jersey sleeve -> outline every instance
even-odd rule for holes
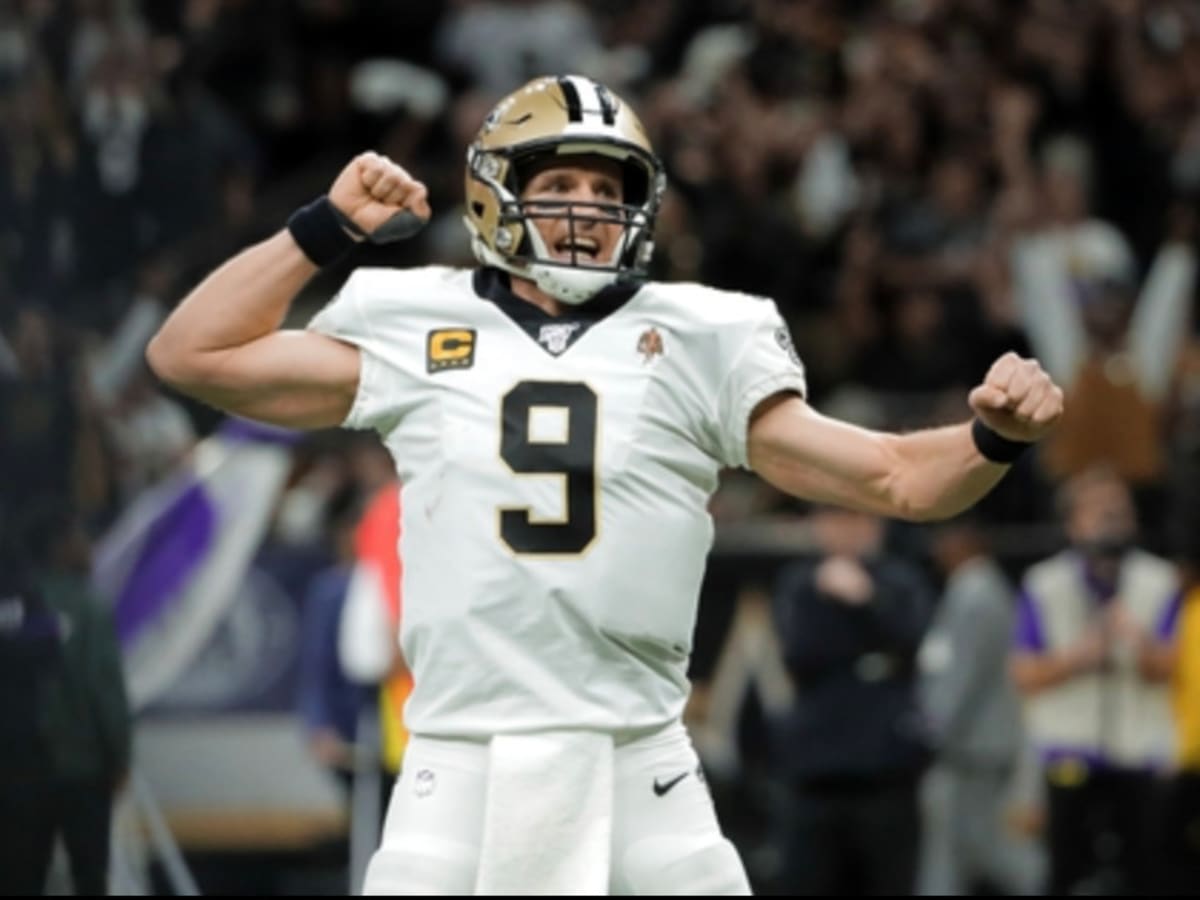
[[[789,331],[774,302],[766,299],[753,303],[754,314],[743,327],[744,337],[732,349],[732,363],[727,370],[717,394],[717,431],[721,461],[730,466],[747,467],[747,433],[751,414],[760,402],[776,393],[793,392],[803,397],[808,396],[804,366],[795,348]]]
[[[358,386],[352,406],[342,426],[350,429],[373,430],[385,433],[393,426],[403,412],[397,399],[406,395],[403,372],[388,363],[389,349],[379,328],[372,324],[369,308],[372,302],[372,288],[369,270],[360,269],[353,272],[338,294],[309,321],[307,328],[354,345],[360,350],[360,370]]]

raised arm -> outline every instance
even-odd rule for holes
[[[1036,362],[1008,353],[994,363],[983,383],[972,391],[968,400],[978,419],[989,431],[977,436],[969,423],[899,435],[868,430],[823,416],[796,395],[777,395],[763,402],[752,417],[748,437],[749,466],[772,485],[794,496],[900,518],[922,521],[952,517],[977,502],[1003,477],[1009,466],[983,456],[976,436],[994,458],[1010,456],[1005,442],[1030,443],[1042,438],[1062,416],[1062,392]]]
[[[279,329],[291,302],[318,268],[288,228],[238,254],[204,279],[170,315],[147,348],[147,360],[157,376],[180,391],[224,411],[288,427],[315,428],[340,425],[351,408],[359,378],[359,351],[354,347],[315,332]],[[305,241],[308,252],[376,233],[405,209],[425,220],[429,216],[426,187],[385,157],[367,152],[353,159],[336,179],[327,198],[334,211],[310,206],[308,225],[336,222],[334,235],[318,230],[315,243]]]

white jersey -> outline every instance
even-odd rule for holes
[[[395,461],[402,486],[403,651],[416,683],[404,715],[414,734],[464,738],[575,727],[619,732],[662,725],[680,716],[688,691],[686,672],[705,561],[714,533],[707,506],[723,466],[745,466],[748,417],[760,400],[782,391],[805,392],[804,371],[773,302],[690,284],[649,283],[599,321],[586,322],[588,305],[527,330],[499,303],[476,292],[484,273],[430,266],[413,270],[360,269],[308,327],[355,344],[362,350],[360,385],[345,426],[379,431]]]

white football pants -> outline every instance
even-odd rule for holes
[[[614,804],[609,887],[612,894],[690,895],[749,895],[750,886],[738,853],[722,833],[694,750],[682,724],[676,723],[657,732],[616,746],[614,762]],[[380,846],[371,859],[364,882],[364,895],[471,894],[476,881],[482,839],[488,751],[486,743],[412,736],[406,750],[403,766],[390,802]]]

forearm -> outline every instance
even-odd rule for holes
[[[185,384],[196,379],[196,373],[218,365],[223,354],[248,344],[278,329],[292,301],[304,285],[317,272],[317,267],[305,257],[286,229],[235,256],[205,278],[183,301],[168,318],[147,348],[147,359],[159,378],[174,384]]]
[[[778,393],[761,402],[752,413],[747,440],[747,459],[752,469],[777,488],[799,498],[840,505],[872,513],[919,521],[942,519],[956,515],[983,497],[1007,473],[1008,465],[1026,446],[1042,438],[1062,416],[1062,392],[1036,362],[1007,353],[993,363],[984,381],[971,391],[967,399],[982,428],[976,435],[973,422],[899,435],[874,431],[821,415],[798,396]]]
[[[1009,466],[989,461],[980,454],[972,438],[970,422],[957,425],[924,430],[903,435],[886,435],[884,440],[890,464],[882,482],[881,499],[889,513],[913,520],[924,521],[950,518],[970,507],[988,493],[1007,473]]]
[[[1129,331],[1129,340],[1142,395],[1156,402],[1161,401],[1168,393],[1178,360],[1189,334],[1196,280],[1196,256],[1190,245],[1183,243],[1169,243],[1159,250],[1136,305]]]
[[[1060,685],[1079,674],[1079,667],[1075,659],[1064,653],[1042,655],[1022,654],[1014,657],[1010,669],[1011,675],[1018,690],[1025,695],[1032,695],[1044,690]]]

